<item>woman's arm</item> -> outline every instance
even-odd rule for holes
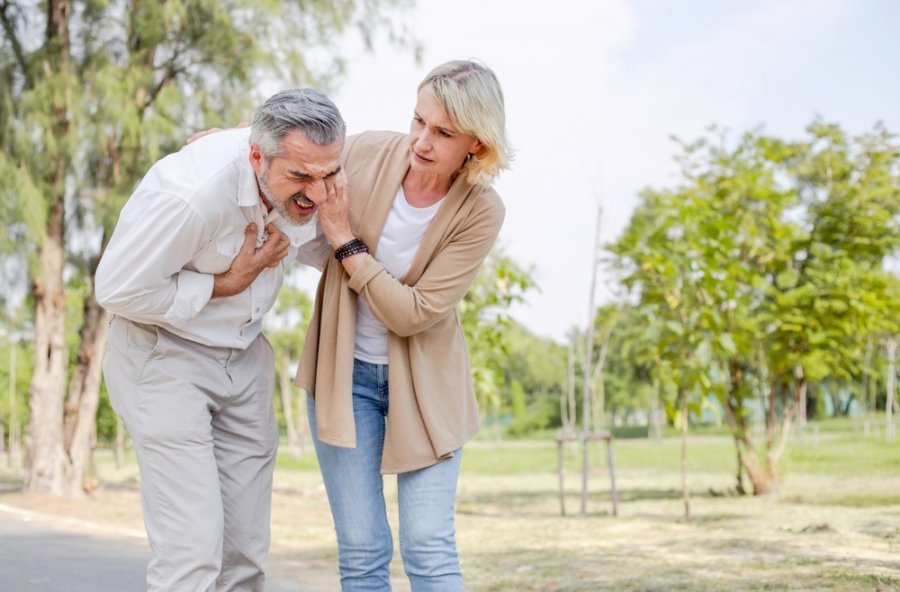
[[[341,263],[350,277],[349,287],[366,299],[374,315],[390,331],[401,336],[409,336],[423,331],[446,316],[460,301],[473,283],[499,232],[505,213],[502,203],[491,194],[492,199],[485,199],[485,207],[478,208],[445,245],[441,245],[416,283],[410,287],[392,276],[368,253],[360,253],[343,259]],[[346,198],[343,194],[343,181],[329,188],[328,199],[320,208],[320,219],[326,236],[334,249],[354,238],[348,219]]]
[[[392,332],[401,336],[410,336],[425,330],[442,319],[456,307],[474,282],[483,263],[495,241],[503,221],[504,211],[502,207],[481,211],[474,222],[454,236],[448,244],[440,249],[429,263],[419,280],[409,287],[393,277],[371,256],[366,255],[349,282],[349,287],[365,297],[374,315]]]

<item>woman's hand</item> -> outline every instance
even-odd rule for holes
[[[349,206],[346,191],[346,177],[344,171],[340,170],[334,177],[324,179],[326,190],[326,200],[318,206],[319,220],[326,238],[335,249],[356,237],[351,228],[349,217]]]
[[[186,144],[189,144],[207,135],[221,131],[227,128],[225,128],[214,127],[203,131],[198,132],[194,134],[187,139]],[[245,128],[249,126],[249,122],[243,121],[233,128],[228,128],[229,129]]]

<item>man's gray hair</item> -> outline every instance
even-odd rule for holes
[[[284,154],[283,138],[292,131],[302,131],[310,141],[317,145],[326,146],[339,140],[344,141],[346,126],[339,111],[333,102],[323,93],[312,88],[285,90],[270,97],[256,112],[252,121],[250,142],[259,146],[263,155],[267,160]]]

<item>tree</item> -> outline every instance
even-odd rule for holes
[[[560,425],[563,413],[558,402],[565,395],[567,380],[567,349],[550,339],[538,337],[518,323],[513,323],[505,332],[507,343],[507,355],[503,368],[511,402],[518,401],[513,407],[512,421],[507,430],[512,436],[520,436],[546,427]]]
[[[745,133],[735,144],[725,136],[704,138],[681,147],[682,181],[677,188],[646,192],[624,236],[611,247],[626,286],[630,288],[647,320],[648,337],[656,343],[661,368],[671,368],[682,405],[693,393],[696,412],[711,394],[717,398],[734,437],[739,465],[737,490],[742,491],[741,472],[746,472],[757,495],[778,488],[778,466],[796,417],[804,418],[809,384],[835,378],[849,383],[861,373],[861,362],[870,336],[891,332],[897,309],[897,277],[884,270],[884,261],[900,247],[900,184],[897,177],[900,155],[891,135],[878,125],[873,133],[850,139],[839,128],[816,121],[808,127],[809,140],[790,143],[755,132]],[[752,401],[758,397],[765,415],[765,451],[761,456],[751,437]]]
[[[468,346],[476,393],[480,402],[482,413],[496,418],[502,406],[502,396],[509,342],[508,330],[513,324],[508,310],[512,305],[523,301],[525,293],[535,286],[529,272],[503,253],[501,249],[495,248],[485,261],[474,283],[459,305],[460,320]]]
[[[699,415],[707,394],[721,390],[722,384],[710,366],[713,357],[729,347],[732,343],[716,334],[716,310],[709,305],[718,284],[703,265],[702,258],[710,245],[701,244],[711,233],[704,225],[710,218],[714,205],[689,186],[668,191],[644,191],[643,200],[622,237],[611,249],[619,258],[618,265],[624,274],[623,282],[636,296],[645,324],[646,339],[655,345],[656,370],[660,383],[674,384],[675,399],[666,401],[668,414],[682,430],[682,484],[686,520],[690,516],[686,466],[686,446],[690,412]]]
[[[26,489],[37,492],[80,495],[90,451],[106,325],[105,312],[97,308],[92,286],[84,300],[75,367],[67,386],[66,316],[67,298],[66,273],[80,274],[89,282],[122,203],[137,180],[156,158],[182,144],[189,130],[241,119],[254,97],[251,91],[260,80],[272,76],[297,83],[325,82],[342,68],[338,51],[319,65],[305,58],[313,48],[337,48],[344,30],[359,29],[365,38],[385,27],[396,33],[379,9],[404,0],[339,1],[325,4],[291,0],[258,3],[247,0],[47,0],[46,4],[0,0],[0,23],[4,30],[0,55],[0,192],[11,231],[28,254],[28,272],[34,304],[34,370],[30,390],[31,417],[28,430]]]
[[[659,382],[656,378],[657,358],[654,341],[650,340],[645,330],[650,327],[646,319],[642,318],[640,309],[629,304],[611,303],[599,307],[597,315],[597,335],[602,337],[605,332],[609,333],[606,347],[607,351],[603,374],[598,389],[603,394],[602,398],[611,416],[611,424],[615,425],[618,417],[624,420],[643,410],[650,410],[649,420],[653,425],[659,410],[659,405],[664,403],[660,396]],[[662,427],[654,424],[655,429]]]
[[[849,385],[855,377],[868,373],[866,354],[876,341],[882,343],[897,332],[898,277],[884,269],[885,261],[900,250],[900,149],[884,126],[876,125],[873,131],[854,138],[849,137],[836,125],[816,121],[808,127],[809,140],[798,144],[786,163],[797,184],[798,192],[808,214],[805,223],[805,236],[793,247],[797,263],[787,270],[782,282],[789,287],[788,293],[798,295],[799,314],[816,329],[807,340],[795,338],[781,350],[792,348],[801,355],[809,351],[808,358],[798,362],[806,381],[829,375]]]

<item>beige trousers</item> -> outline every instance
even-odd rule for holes
[[[263,591],[265,579],[262,564],[269,547],[272,478],[278,437],[273,408],[274,356],[268,341],[261,335],[245,350],[210,347],[186,340],[157,327],[114,317],[111,322],[103,371],[113,407],[129,428],[139,464],[144,521],[153,554],[146,573],[149,592],[184,592]]]

